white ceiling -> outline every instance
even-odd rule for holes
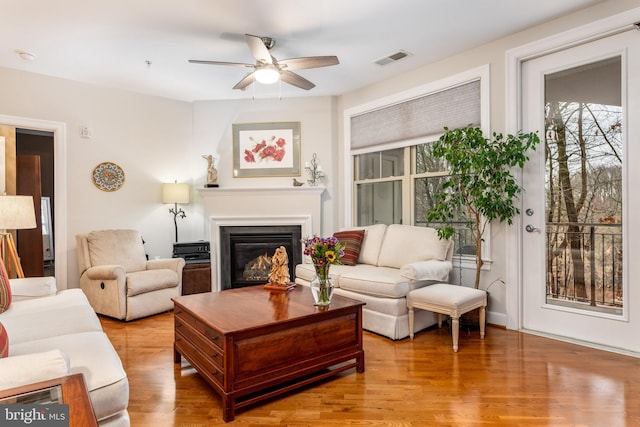
[[[0,66],[186,101],[278,96],[289,97],[339,95],[362,87],[602,1],[596,0],[319,0],[111,0],[107,1],[75,0],[0,0],[3,19],[0,28]],[[324,55],[337,55],[341,64],[331,67],[297,71],[317,86],[307,92],[285,84],[264,85],[252,84],[245,92],[231,89],[249,70],[244,68],[189,64],[189,59],[255,63],[244,40],[245,33],[276,38],[276,45],[270,52],[277,59]],[[384,66],[376,65],[374,61],[403,49],[413,55],[404,60]],[[35,54],[35,61],[25,61],[17,55],[17,50]]]

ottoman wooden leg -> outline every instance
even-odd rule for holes
[[[480,337],[483,338],[485,337],[485,328],[486,310],[486,306],[481,306],[480,309],[479,315],[479,319],[480,325],[479,323],[480,331]]]
[[[409,307],[408,313],[409,319],[409,331],[410,339],[413,340],[414,336],[414,311],[413,307]]]
[[[459,331],[459,318],[457,317],[453,317],[452,315],[452,330],[453,348],[454,352],[458,352]]]

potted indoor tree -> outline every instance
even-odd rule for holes
[[[481,270],[483,265],[482,250],[483,237],[489,223],[495,220],[512,224],[512,218],[520,213],[516,203],[516,197],[523,190],[512,173],[512,168],[518,167],[522,168],[528,159],[527,152],[534,149],[539,142],[538,133],[520,133],[505,136],[493,132],[493,138],[486,138],[480,128],[470,126],[463,128],[451,129],[445,128],[445,133],[431,146],[431,156],[445,159],[451,174],[444,180],[438,193],[434,195],[434,206],[427,213],[428,222],[440,222],[446,225],[436,227],[440,238],[451,238],[456,230],[451,223],[463,216],[475,246],[476,267],[475,288],[479,288]]]

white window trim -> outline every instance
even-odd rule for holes
[[[358,115],[438,92],[476,80],[480,79],[480,117],[481,123],[480,127],[485,134],[490,134],[490,64],[482,66],[433,82],[344,110],[344,144],[343,159],[345,183],[344,196],[345,227],[353,226],[353,220],[355,201],[353,197],[354,193],[353,164],[352,156],[373,151],[381,151],[423,143],[426,140],[438,139],[439,135],[424,137],[360,149],[351,150],[351,118]],[[487,258],[482,269],[490,269],[491,262],[490,239],[491,231],[489,227],[483,245],[483,258]],[[475,257],[460,257],[462,268],[475,268]],[[411,188],[413,192],[413,182]]]

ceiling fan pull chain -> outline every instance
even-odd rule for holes
[[[256,85],[254,84],[252,86],[252,100],[255,100],[255,89]],[[255,74],[253,77],[254,83],[255,83]]]

